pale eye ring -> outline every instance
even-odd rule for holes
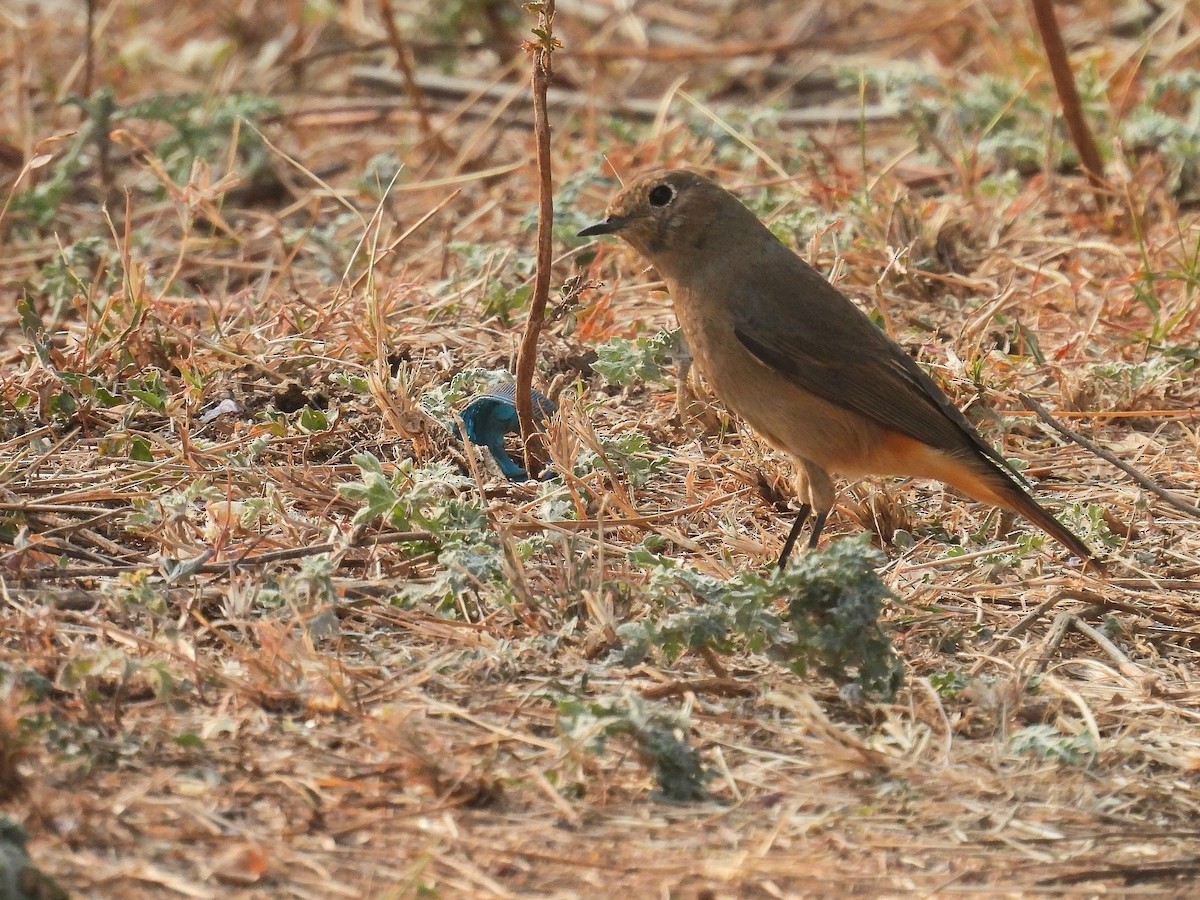
[[[669,185],[664,183],[655,186],[648,194],[648,199],[651,206],[658,207],[663,207],[668,205],[675,197],[675,190]]]

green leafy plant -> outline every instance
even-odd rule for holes
[[[352,520],[357,526],[381,518],[390,526],[403,531],[420,527],[440,536],[454,525],[447,500],[459,489],[472,483],[446,463],[435,463],[419,468],[411,458],[400,461],[390,475],[386,472],[381,461],[368,452],[353,455],[352,460],[362,476],[356,481],[337,484],[337,491],[344,497],[364,504]]]
[[[171,392],[164,383],[160,372],[156,370],[151,370],[130,380],[126,389],[129,394],[139,400],[156,413],[163,414],[166,410],[167,404],[171,396]]]
[[[368,161],[357,181],[358,187],[376,200],[382,199],[390,187],[398,178],[403,169],[404,165],[394,151],[387,150],[376,154]]]
[[[496,316],[504,326],[511,324],[513,313],[527,306],[532,292],[532,285],[527,283],[511,288],[499,281],[490,284],[489,288],[484,298],[483,311],[486,316]]]
[[[199,505],[204,502],[224,499],[222,492],[202,479],[197,479],[181,490],[171,491],[157,497],[133,498],[129,512],[126,516],[126,527],[137,530],[155,530],[166,524],[179,521],[186,521],[199,514]]]
[[[532,292],[532,264],[529,259],[505,249],[498,249],[496,245],[456,241],[450,243],[449,248],[456,263],[449,284],[456,288],[481,282],[486,286],[483,292],[483,314],[496,316],[507,325],[510,321],[512,314],[526,305]]]
[[[486,36],[492,36],[507,29],[514,29],[521,23],[519,5],[486,0],[447,0],[447,2],[422,6],[425,12],[417,21],[418,34],[428,32],[438,41],[455,48],[464,42],[478,42]],[[459,53],[448,53],[443,56],[443,62],[451,71],[458,61]]]
[[[961,75],[956,81],[940,78],[918,69],[900,70],[890,67],[885,71],[866,71],[866,80],[880,95],[896,103],[909,121],[920,149],[945,148],[960,142],[959,153],[975,155],[1001,169],[1029,173],[1040,169],[1047,159],[1073,165],[1079,160],[1061,121],[1055,121],[1047,139],[1048,111],[1056,108],[1051,82],[1021,83],[1018,79],[990,74],[977,76]],[[1085,65],[1077,71],[1077,81],[1086,114],[1091,122],[1107,121],[1102,78],[1093,65]],[[858,69],[843,72],[843,82],[857,86],[865,73]]]
[[[93,704],[104,700],[105,694],[114,690],[118,692],[125,690],[135,678],[148,687],[161,699],[168,699],[184,689],[190,689],[190,683],[185,680],[177,680],[162,660],[134,658],[121,649],[110,647],[100,647],[89,652],[79,654],[60,670],[56,684],[63,690],[77,693]]]
[[[434,599],[444,611],[453,609],[453,600],[465,591],[490,586],[495,592],[494,600],[506,602],[512,592],[504,570],[505,559],[497,537],[481,507],[458,497],[458,491],[473,483],[447,464],[433,463],[418,468],[412,460],[401,461],[390,476],[376,457],[365,452],[351,458],[361,473],[361,479],[336,486],[341,495],[364,504],[352,521],[360,525],[380,518],[393,528],[404,531],[420,528],[431,534],[423,543],[435,542],[438,546],[439,573],[431,583],[413,591],[412,598]]]
[[[1121,122],[1121,134],[1126,146],[1136,149],[1151,147],[1162,155],[1170,175],[1168,187],[1178,196],[1200,189],[1200,71],[1191,69],[1163,73],[1150,80],[1146,87],[1144,102],[1138,104]]]
[[[805,554],[775,578],[783,587],[783,596],[788,598],[787,618],[797,638],[797,652],[788,654],[793,670],[802,673],[812,664],[841,678],[853,674],[855,683],[868,693],[891,698],[901,683],[902,667],[879,621],[883,601],[891,596],[875,570],[886,561],[882,553],[870,547],[867,534],[854,538],[835,541],[822,552]]]
[[[1119,391],[1119,403],[1129,406],[1134,404],[1150,392],[1163,389],[1164,383],[1177,381],[1195,366],[1192,360],[1175,358],[1159,355],[1142,361],[1130,362],[1121,360],[1097,363],[1091,370],[1093,376]]]
[[[1036,724],[1022,729],[1011,736],[1009,744],[1013,752],[1035,755],[1043,759],[1055,760],[1071,765],[1087,765],[1094,761],[1098,751],[1090,734],[1086,732],[1075,735],[1063,735],[1054,726],[1046,724]]]
[[[640,336],[631,341],[623,338],[613,338],[595,347],[599,358],[591,364],[592,368],[610,383],[623,386],[648,381],[660,381],[663,377],[662,368],[674,351],[677,339],[674,332],[660,332],[651,337]]]
[[[472,367],[459,371],[447,382],[434,385],[420,397],[421,406],[437,418],[447,423],[453,418],[457,409],[473,396],[490,388],[511,381],[513,376],[507,370]]]
[[[655,454],[651,451],[649,439],[638,431],[626,431],[614,437],[602,439],[601,444],[605,458],[622,472],[628,484],[633,487],[641,487],[667,466],[670,457],[662,454]],[[600,463],[599,455],[589,450],[580,454],[575,466],[576,474],[582,475],[596,468]]]
[[[167,171],[174,180],[182,182],[188,178],[194,159],[219,160],[228,155],[230,140],[236,141],[240,175],[251,179],[269,167],[271,153],[253,126],[279,111],[279,103],[269,98],[243,92],[223,95],[193,94],[153,97],[130,105],[117,113],[120,118],[162,122],[172,129],[154,147],[155,154],[162,160]]]
[[[1086,542],[1097,544],[1113,549],[1120,547],[1124,543],[1120,536],[1112,532],[1105,517],[1105,508],[1098,504],[1071,503],[1060,512],[1060,518],[1066,526]]]
[[[103,169],[108,165],[110,133],[121,121],[138,120],[168,124],[169,131],[152,149],[161,160],[168,174],[177,182],[186,182],[195,160],[219,160],[228,156],[230,140],[235,140],[240,174],[251,179],[269,167],[269,150],[253,125],[280,110],[275,100],[248,94],[189,94],[173,96],[158,95],[121,107],[111,89],[105,87],[89,98],[70,97],[64,102],[81,108],[87,121],[31,188],[14,196],[8,211],[17,222],[44,229],[52,223],[62,202],[73,192],[77,176],[93,161]]]
[[[609,741],[618,737],[630,737],[637,747],[639,759],[653,771],[659,790],[665,799],[688,803],[706,797],[705,784],[715,773],[703,766],[699,752],[687,743],[688,722],[678,711],[632,694],[606,696],[590,700],[571,699],[560,701],[558,727],[565,739],[572,745],[596,754],[603,753]]]
[[[116,285],[117,273],[106,267],[104,240],[97,236],[87,236],[67,246],[43,265],[40,271],[40,289],[47,298],[52,315],[60,316],[76,296],[88,297],[93,289],[93,281],[103,273],[95,288],[100,291],[111,291]]]
[[[656,648],[672,659],[686,650],[707,647],[727,653],[740,647],[752,652],[762,652],[801,676],[812,668],[842,682],[848,681],[867,695],[891,698],[901,683],[903,669],[879,620],[883,602],[890,594],[874,570],[884,559],[863,537],[835,541],[825,550],[802,555],[783,572],[773,570],[768,577],[749,571],[728,580],[715,579],[644,550],[631,553],[631,562],[649,567],[648,596],[663,613],[617,627],[622,643],[611,659],[626,665],[635,664]],[[776,606],[779,600],[787,604],[781,613]]]
[[[958,672],[948,671],[934,673],[929,676],[929,683],[942,698],[951,699],[955,697],[970,685],[970,678]]]
[[[600,178],[600,166],[593,165],[579,168],[555,186],[554,208],[555,212],[552,235],[555,244],[578,245],[590,239],[577,237],[579,231],[595,222],[595,213],[583,199],[584,191],[590,191]],[[537,226],[537,210],[534,206],[521,219],[520,228],[532,232]]]
[[[325,412],[311,406],[305,406],[300,413],[298,421],[302,430],[311,433],[324,432],[330,430],[330,420]]]

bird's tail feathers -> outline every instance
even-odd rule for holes
[[[989,465],[989,472],[978,472],[968,485],[953,481],[949,482],[977,499],[1012,510],[1043,530],[1063,545],[1083,561],[1102,571],[1104,567],[1097,556],[1085,543],[1035,500],[1023,486],[1001,469]]]

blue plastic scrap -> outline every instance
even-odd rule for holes
[[[511,459],[504,446],[504,436],[519,432],[519,422],[515,404],[515,385],[510,383],[497,386],[473,399],[460,415],[469,442],[487,448],[503,474],[509,481],[523,481],[529,479],[526,470]],[[548,398],[536,390],[531,390],[535,417],[541,424],[558,410],[556,405]],[[457,437],[462,437],[456,425],[454,432]]]

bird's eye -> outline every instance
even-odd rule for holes
[[[648,198],[650,204],[655,207],[663,207],[667,205],[674,199],[675,193],[672,187],[666,184],[659,184],[652,189],[649,193]]]

